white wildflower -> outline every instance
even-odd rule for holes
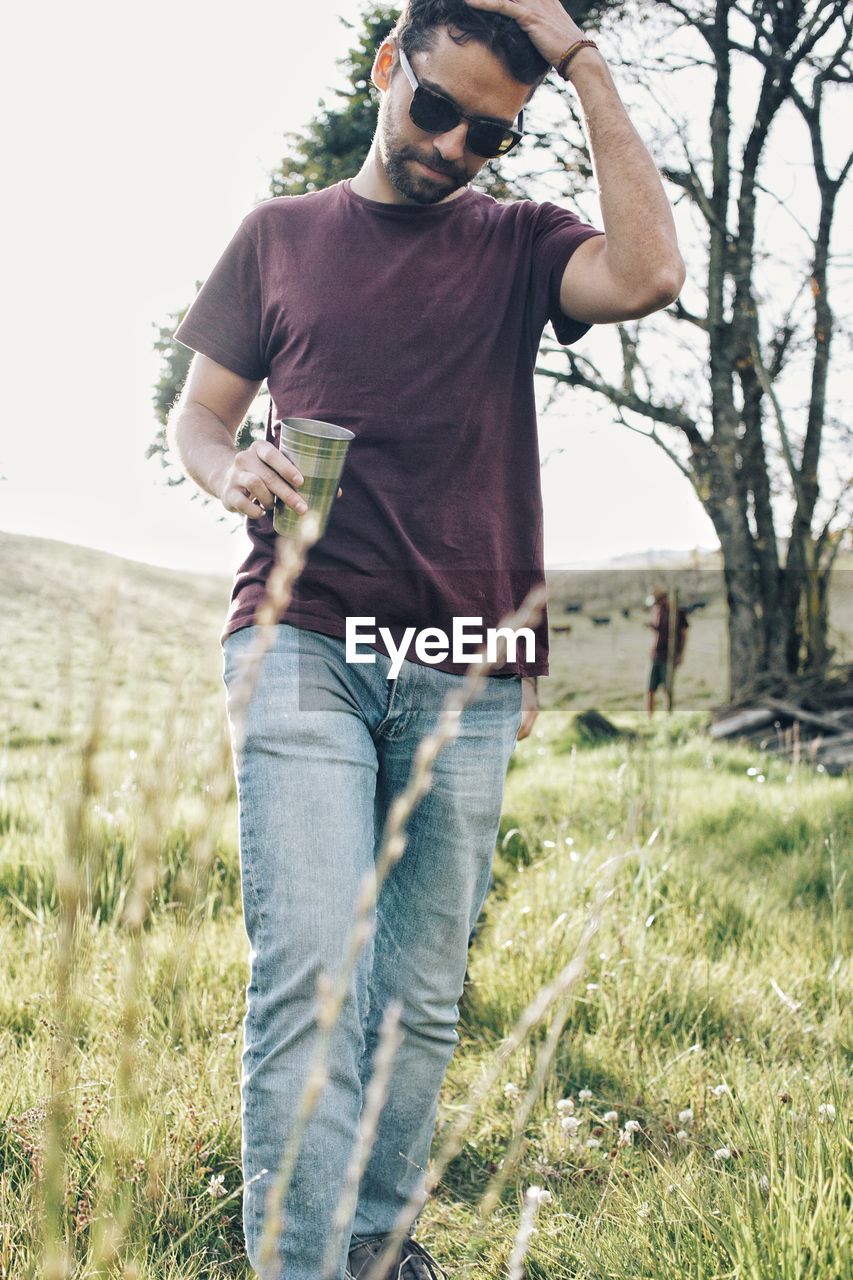
[[[207,1187],[208,1194],[214,1198],[220,1198],[226,1195],[227,1191],[224,1185],[224,1174],[219,1174],[211,1177]]]
[[[586,1140],[585,1146],[589,1148],[600,1148],[602,1144],[600,1139],[593,1137],[591,1137]]]
[[[619,1115],[617,1111],[613,1110],[606,1111],[602,1118],[602,1122],[606,1124],[610,1124],[614,1125],[618,1124]]]
[[[732,1153],[729,1147],[723,1145],[722,1147],[714,1151],[713,1156],[715,1160],[721,1161],[726,1161],[732,1158]]]
[[[578,1131],[581,1125],[581,1121],[577,1118],[573,1116],[564,1116],[560,1121],[560,1127],[562,1132],[566,1135],[575,1135]]]
[[[580,1090],[578,1094],[579,1100],[583,1102],[588,1101],[592,1099],[593,1095],[591,1090],[585,1088]]]
[[[835,1120],[836,1116],[836,1109],[834,1105],[830,1103],[819,1104],[818,1111],[818,1116],[819,1120],[824,1121],[828,1120],[831,1121]]]
[[[509,1100],[514,1101],[518,1099],[521,1092],[518,1085],[513,1082],[508,1082],[504,1085],[503,1090],[504,1096]]]
[[[676,1139],[680,1142],[684,1142],[688,1141],[689,1136],[687,1131],[684,1129],[679,1129],[676,1134]]]
[[[645,1221],[651,1216],[651,1207],[649,1202],[643,1202],[637,1211],[637,1219],[640,1221]]]
[[[685,1126],[692,1124],[694,1118],[694,1114],[692,1108],[686,1108],[678,1113],[678,1118],[680,1123]]]
[[[731,1092],[728,1085],[724,1083],[719,1084],[719,1085],[712,1087],[711,1092],[715,1097],[721,1097],[726,1095],[730,1095]]]
[[[556,1108],[558,1115],[564,1115],[572,1113],[574,1111],[575,1105],[574,1101],[570,1096],[557,1101]]]
[[[586,986],[586,991],[590,993],[599,990],[599,984],[595,983],[587,983]]]
[[[550,840],[543,841],[543,845],[545,848],[552,849],[556,847],[555,841]]]
[[[631,1119],[633,1120],[627,1120],[624,1127],[627,1132],[634,1133],[641,1131],[641,1125],[639,1121]]]

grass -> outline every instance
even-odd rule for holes
[[[829,1280],[846,1274],[849,1256],[849,972],[853,796],[848,782],[704,737],[701,707],[648,726],[599,686],[590,694],[635,735],[599,748],[579,744],[568,705],[549,705],[512,758],[491,893],[472,948],[457,1047],[444,1087],[435,1152],[492,1065],[526,1005],[573,955],[610,859],[614,881],[580,981],[572,990],[540,1094],[521,1124],[521,1104],[553,1024],[554,1009],[513,1054],[419,1220],[419,1234],[457,1277],[504,1277],[528,1186],[547,1188],[525,1263],[529,1279]],[[108,558],[55,546],[41,566],[49,578],[42,597],[19,606],[18,642],[2,675],[11,712],[3,740],[0,803],[0,1276],[246,1279],[239,1213],[239,1058],[247,963],[241,916],[233,791],[225,760],[216,635],[225,594],[222,584],[128,567],[110,602]],[[515,1137],[521,1152],[488,1219],[479,1208]],[[80,911],[68,914],[68,852],[81,877]],[[86,754],[98,691],[101,724]],[[70,611],[71,625],[58,618],[54,588]]]

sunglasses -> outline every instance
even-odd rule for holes
[[[413,95],[409,109],[410,120],[422,131],[434,134],[449,132],[464,119],[469,125],[465,146],[473,153],[484,158],[493,158],[505,155],[522,140],[523,111],[519,113],[516,129],[486,118],[464,115],[449,98],[420,84],[403,49],[398,47],[400,64],[413,90]]]

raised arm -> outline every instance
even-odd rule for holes
[[[575,250],[565,270],[561,287],[561,308],[567,314],[585,323],[605,323],[640,317],[667,306],[678,296],[686,274],[678,246],[671,209],[654,163],[629,118],[603,57],[596,49],[582,47],[572,57],[565,72],[580,100],[598,185],[605,235],[589,238]],[[466,0],[471,7],[502,13],[513,18],[548,62],[555,67],[568,49],[585,35],[557,0]]]

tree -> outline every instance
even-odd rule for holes
[[[849,525],[850,476],[831,474],[850,448],[850,426],[836,418],[829,391],[831,349],[843,331],[829,301],[837,273],[830,242],[840,194],[853,162],[851,154],[832,166],[827,158],[827,120],[838,86],[849,84],[852,13],[842,0],[761,0],[751,5],[730,0],[684,3],[662,0],[654,6],[633,5],[617,27],[626,73],[631,70],[641,100],[658,118],[659,166],[678,200],[687,201],[701,247],[688,256],[689,278],[703,281],[698,305],[688,305],[689,291],[661,316],[618,327],[619,368],[611,373],[585,356],[552,348],[539,370],[559,387],[583,388],[607,400],[625,426],[648,435],[691,481],[721,540],[727,598],[732,696],[744,696],[763,676],[824,668],[827,662],[828,579]],[[771,207],[785,204],[764,178],[789,138],[797,113],[808,134],[816,198],[810,227],[798,219],[803,262],[774,251],[760,231]],[[588,163],[589,155],[575,115],[572,142]],[[645,354],[653,349],[667,352],[666,365],[655,372]],[[554,156],[566,140],[547,137],[538,139]],[[695,120],[708,118],[704,145],[696,141]],[[672,108],[679,99],[693,102],[693,119]],[[642,21],[651,17],[647,36],[638,36]],[[707,92],[708,110],[694,106]],[[690,95],[678,93],[687,75]],[[753,94],[749,115],[742,107]]]
[[[853,159],[828,160],[826,121],[839,87],[849,83],[852,16],[843,0],[669,0],[606,2],[566,5],[578,21],[594,24],[609,62],[619,64],[619,87],[629,85],[647,137],[683,220],[690,287],[666,313],[614,327],[614,353],[599,360],[546,343],[537,373],[552,384],[552,399],[569,387],[594,396],[627,428],[648,436],[692,483],[720,539],[728,606],[731,694],[740,698],[766,675],[824,668],[827,661],[828,580],[849,521],[850,478],[831,474],[852,438],[830,395],[831,350],[846,334],[830,303],[840,263],[830,243],[838,205]],[[378,107],[368,78],[374,51],[393,23],[395,8],[371,4],[344,64],[350,88],[338,93],[341,105],[322,109],[271,177],[271,195],[299,194],[355,174],[372,139]],[[569,85],[547,82],[531,104],[528,142],[506,163],[485,167],[476,184],[498,198],[540,196],[544,175],[559,185],[553,197],[581,207],[594,176],[578,103]],[[761,229],[771,210],[785,206],[772,170],[797,117],[812,154],[807,176],[816,184],[814,210],[792,211],[802,259],[792,273],[792,253],[774,254]],[[160,330],[164,367],[155,402],[162,423],[185,375],[187,353],[170,342],[171,329]],[[148,453],[165,455],[163,430]]]

